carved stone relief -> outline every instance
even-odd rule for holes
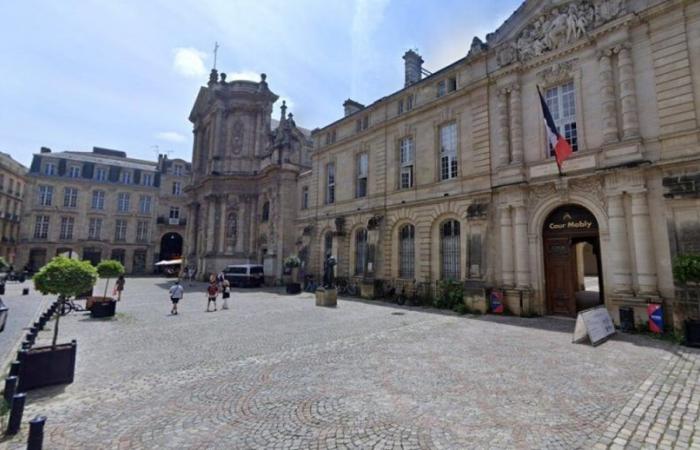
[[[241,153],[243,148],[244,140],[244,126],[240,118],[234,121],[231,126],[229,136],[229,145],[231,149],[233,154],[237,155]]]

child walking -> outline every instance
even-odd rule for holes
[[[228,304],[228,299],[230,296],[230,282],[226,279],[224,279],[222,285],[222,295],[223,301],[222,308],[223,310],[227,310],[229,309]]]
[[[208,300],[206,312],[210,312],[210,304],[213,303],[214,305],[214,311],[217,311],[216,304],[217,297],[219,290],[215,279],[209,285],[207,289],[207,294]]]
[[[180,283],[179,279],[174,282],[173,286],[169,290],[169,292],[172,304],[171,315],[177,315],[178,313],[177,306],[179,301],[183,298],[184,294],[184,289]]]

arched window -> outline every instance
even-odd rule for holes
[[[460,280],[460,224],[455,220],[448,220],[442,224],[440,229],[442,269],[442,279],[449,280]]]
[[[227,215],[226,230],[226,238],[227,246],[231,248],[231,249],[235,248],[237,241],[237,217],[238,213],[237,209]]]
[[[399,278],[408,279],[414,278],[415,254],[415,247],[414,242],[415,229],[413,225],[407,224],[400,228],[399,233]]]
[[[269,221],[270,208],[270,204],[268,200],[263,204],[262,211],[262,222],[266,222]]]
[[[355,238],[355,275],[359,275],[364,274],[366,268],[367,260],[367,233],[366,229],[360,229],[356,231]]]

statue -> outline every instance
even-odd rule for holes
[[[334,288],[334,266],[336,265],[336,261],[334,257],[328,252],[325,259],[324,264],[323,287],[327,289]]]

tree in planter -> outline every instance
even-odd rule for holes
[[[53,259],[36,273],[33,278],[35,289],[45,295],[50,294],[58,295],[60,303],[58,311],[62,310],[63,304],[68,298],[76,296],[91,289],[95,284],[97,280],[97,272],[90,262],[86,261],[79,261],[60,256],[53,258]],[[60,313],[56,312],[56,317],[53,336],[52,347],[56,347],[59,325]]]
[[[296,277],[294,274],[294,269],[298,269],[301,265],[301,260],[295,255],[291,255],[285,259],[284,264],[285,267],[290,269],[292,273],[292,282],[297,282]]]
[[[106,278],[105,289],[103,299],[106,299],[108,288],[110,278],[114,278],[124,274],[125,270],[123,265],[119,261],[113,260],[104,260],[99,263],[96,268],[97,272],[101,278]]]

